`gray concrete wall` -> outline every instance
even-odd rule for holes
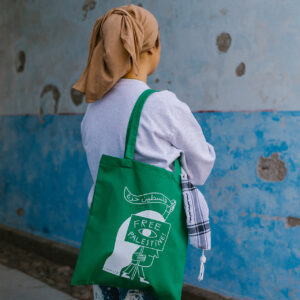
[[[297,0],[242,1],[237,0],[223,1],[201,1],[195,0],[177,1],[132,1],[136,4],[140,3],[154,14],[158,20],[161,31],[162,53],[160,65],[154,74],[149,77],[149,83],[156,89],[172,89],[182,101],[187,102],[193,111],[204,110],[231,111],[276,109],[281,110],[295,110],[300,108],[299,95],[300,71],[300,62],[298,58],[300,21],[299,23],[300,6]],[[62,1],[19,1],[3,0],[0,4],[1,14],[0,26],[1,38],[0,51],[2,59],[1,68],[6,71],[0,73],[0,114],[39,114],[42,106],[43,113],[82,113],[87,105],[79,99],[71,99],[70,88],[81,73],[86,63],[90,32],[96,18],[112,8],[129,2],[123,1],[68,0]],[[43,93],[46,89],[58,94],[56,101],[50,93]]]

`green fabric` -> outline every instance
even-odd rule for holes
[[[186,258],[188,235],[186,227],[186,217],[183,204],[180,173],[180,158],[176,159],[174,172],[152,165],[133,160],[140,117],[143,106],[148,96],[157,90],[148,89],[141,94],[136,103],[130,117],[128,125],[124,158],[115,157],[103,154],[100,160],[94,194],[78,258],[72,278],[71,285],[79,285],[96,284],[133,289],[148,290],[156,299],[171,300],[181,300],[181,295]]]

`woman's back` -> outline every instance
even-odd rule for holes
[[[175,94],[167,90],[163,90],[150,95],[144,105],[141,115],[136,144],[134,159],[146,163],[154,165],[173,171],[173,161],[183,152],[182,164],[183,172],[187,173],[194,184],[203,184],[211,171],[215,158],[214,148],[206,142],[200,126],[187,105],[178,99]],[[103,154],[119,157],[124,157],[126,135],[129,119],[133,108],[138,98],[143,91],[150,88],[143,80],[121,78],[103,98],[96,102],[89,104],[81,124],[82,140],[93,181],[95,184],[100,159]],[[94,190],[94,183],[88,197],[88,205],[90,208]]]
[[[132,110],[137,100],[144,90],[151,88],[146,84],[147,77],[153,73],[159,64],[161,50],[161,46],[158,22],[151,12],[139,6],[132,4],[128,4],[117,8],[113,8],[96,20],[90,37],[88,61],[85,69],[73,88],[86,95],[84,100],[89,104],[81,125],[82,139],[92,177],[94,182],[88,197],[88,206],[91,207],[100,158],[103,154],[123,158],[124,156],[127,127]],[[201,128],[188,106],[177,98],[175,94],[167,90],[163,90],[151,94],[143,106],[138,131],[134,156],[134,160],[154,165],[173,171],[174,166],[173,162],[181,155],[182,173],[186,173],[191,182],[195,185],[203,185],[212,169],[215,159],[215,154],[213,146],[206,142]],[[132,299],[139,295],[145,300],[151,299],[142,291],[128,290],[102,286],[93,284],[94,299]]]

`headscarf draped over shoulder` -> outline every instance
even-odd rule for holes
[[[130,71],[131,67],[130,57],[132,59],[133,69],[136,75],[138,75],[140,53],[148,50],[154,46],[159,33],[159,27],[156,18],[147,10],[139,6],[133,4],[129,4],[112,9],[96,20],[90,37],[88,61],[85,69],[78,81],[72,87],[85,95],[85,101],[88,103],[95,102],[111,89],[118,80]]]

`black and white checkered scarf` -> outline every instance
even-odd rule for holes
[[[202,249],[202,255],[200,258],[200,272],[198,280],[203,280],[204,272],[204,264],[206,260],[204,253],[204,250],[211,250],[211,232],[209,220],[209,209],[205,199],[203,195],[188,179],[186,174],[181,173],[181,182],[184,204],[185,211],[186,215],[186,220],[190,244],[199,249]]]

